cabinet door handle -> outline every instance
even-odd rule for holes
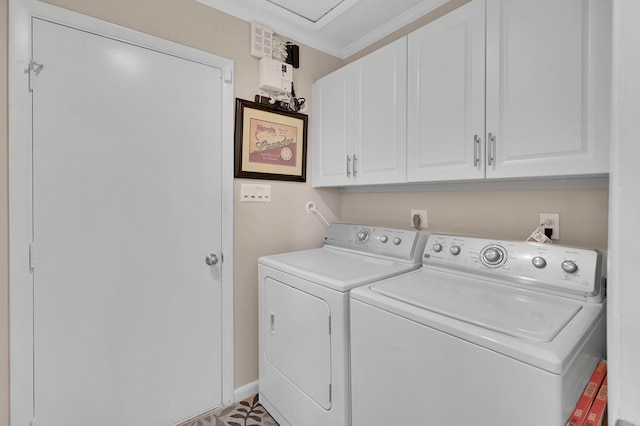
[[[357,168],[357,158],[355,154],[353,156],[353,175],[354,179],[356,178]]]
[[[474,167],[477,167],[480,161],[480,145],[481,139],[477,134],[475,135],[474,136]]]
[[[348,154],[347,156],[346,163],[346,172],[348,179],[351,175],[351,158]]]
[[[490,167],[492,165],[495,159],[496,141],[496,137],[494,134],[490,133],[488,135],[488,142],[487,147],[488,151],[487,158],[487,163]]]

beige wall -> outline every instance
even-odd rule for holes
[[[428,209],[430,232],[435,231],[523,239],[534,229],[539,212],[560,212],[562,243],[605,249],[607,236],[607,190],[508,191],[379,193],[341,193],[332,189],[314,190],[309,184],[269,181],[272,186],[272,202],[267,204],[239,203],[238,196],[241,183],[252,182],[248,180],[236,180],[234,210],[234,304],[235,380],[236,388],[258,379],[257,290],[257,258],[263,255],[320,246],[324,228],[318,219],[303,210],[307,201],[313,200],[327,219],[399,227],[408,227],[410,209]],[[257,89],[258,61],[249,55],[250,24],[192,1],[156,0],[48,0],[54,4],[235,60],[235,90],[237,98],[252,99]],[[0,212],[0,426],[8,426],[8,366],[8,300],[7,174],[6,89],[6,13],[8,0],[0,0],[0,78],[3,82],[0,88]],[[340,66],[345,62],[300,44],[300,68],[294,71],[296,93],[310,102],[312,82]],[[446,5],[408,27],[386,38],[363,52],[368,52],[401,36],[469,0],[453,0]],[[311,154],[306,175],[311,176]]]
[[[356,222],[368,222],[393,227],[410,227],[410,210],[415,209],[426,209],[428,216],[428,233],[437,232],[504,239],[525,240],[538,225],[539,213],[560,213],[560,239],[557,243],[566,245],[607,250],[608,189],[578,190],[518,190],[451,192],[356,193],[344,194],[342,198],[341,217],[343,221]]]

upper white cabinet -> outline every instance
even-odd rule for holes
[[[407,177],[410,182],[442,180],[473,179],[484,179],[484,168],[482,164],[484,156],[484,125],[485,83],[484,79],[485,57],[485,2],[475,0],[410,34],[408,38],[408,142]]]
[[[608,173],[611,6],[609,0],[486,0],[486,16],[484,0],[473,1],[409,35],[409,53],[408,182],[484,178],[516,178]]]
[[[487,177],[504,178],[508,177],[566,175],[607,173],[609,168],[610,110],[610,83],[612,12],[610,0],[487,0],[487,107],[486,131],[496,138],[491,147],[492,162],[487,169]]]
[[[406,182],[407,39],[404,37],[316,81],[312,87],[313,177],[313,186],[334,186],[394,183]]]

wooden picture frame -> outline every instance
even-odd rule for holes
[[[279,109],[266,104],[258,103],[236,98],[235,133],[235,178],[246,178],[306,182],[307,127],[308,121],[307,115]]]

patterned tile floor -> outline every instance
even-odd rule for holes
[[[258,395],[256,395],[247,399],[231,405],[201,415],[184,423],[178,426],[278,426],[274,419],[269,415],[262,405],[259,404]]]

